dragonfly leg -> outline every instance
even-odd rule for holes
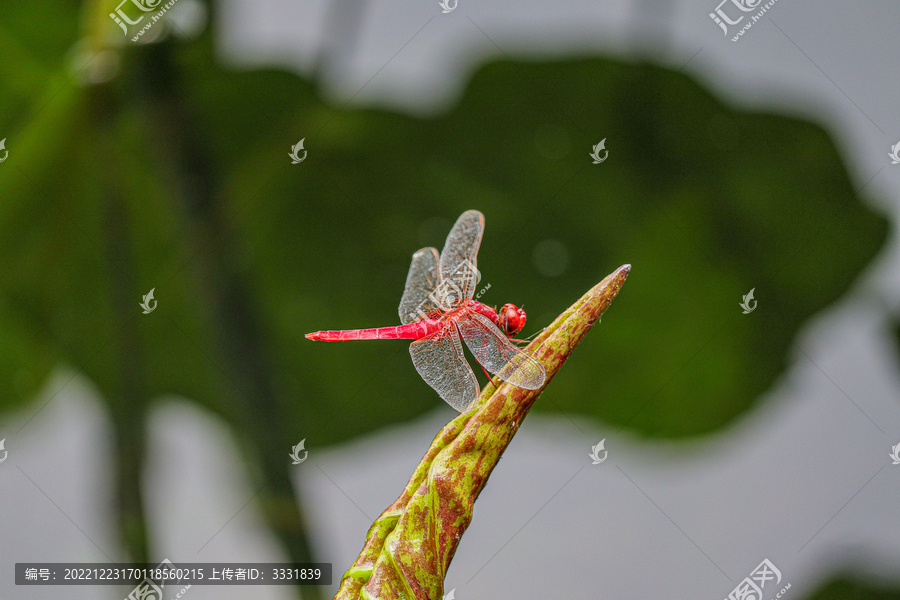
[[[489,382],[489,383],[493,384],[495,388],[500,386],[501,381],[498,376],[497,381],[496,380],[495,382],[493,377],[484,367],[479,364],[486,376]]]
[[[521,339],[509,338],[509,342],[510,341],[515,343],[528,344],[532,341],[534,337],[543,332],[547,328],[543,328],[530,336],[526,339]]]

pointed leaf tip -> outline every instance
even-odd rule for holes
[[[545,366],[547,377],[545,385],[536,390],[526,390],[508,383],[488,384],[471,409],[449,422],[437,435],[398,499],[379,516],[370,528],[363,549],[350,569],[344,574],[335,600],[375,600],[408,597],[418,600],[436,600],[442,597],[444,577],[461,538],[472,519],[474,504],[489,476],[535,401],[562,365],[615,298],[632,267],[626,263],[601,281],[553,321],[526,349]]]

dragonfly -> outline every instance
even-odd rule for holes
[[[484,214],[474,209],[462,214],[451,229],[441,253],[431,246],[414,252],[398,311],[402,325],[367,329],[318,331],[304,336],[310,340],[331,342],[358,340],[411,339],[410,353],[414,367],[424,380],[445,401],[460,413],[466,412],[480,393],[479,383],[463,352],[461,339],[484,370],[515,386],[531,390],[541,389],[546,380],[546,370],[534,356],[514,345],[514,337],[526,324],[526,312],[510,302],[498,310],[473,299],[480,273],[477,269],[477,255],[483,236],[485,223]]]

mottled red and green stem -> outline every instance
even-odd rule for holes
[[[440,431],[416,469],[400,497],[378,517],[369,530],[362,552],[343,577],[335,600],[439,600],[442,596],[445,575],[461,537],[472,520],[474,503],[501,456],[539,395],[617,295],[629,272],[631,265],[624,265],[608,276],[557,318],[526,348],[546,367],[547,381],[542,389],[527,390],[505,383],[487,386],[470,411],[455,418]]]

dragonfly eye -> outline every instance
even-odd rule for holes
[[[501,308],[498,315],[499,325],[508,336],[514,335],[521,331],[525,324],[526,320],[525,310],[508,303]]]

